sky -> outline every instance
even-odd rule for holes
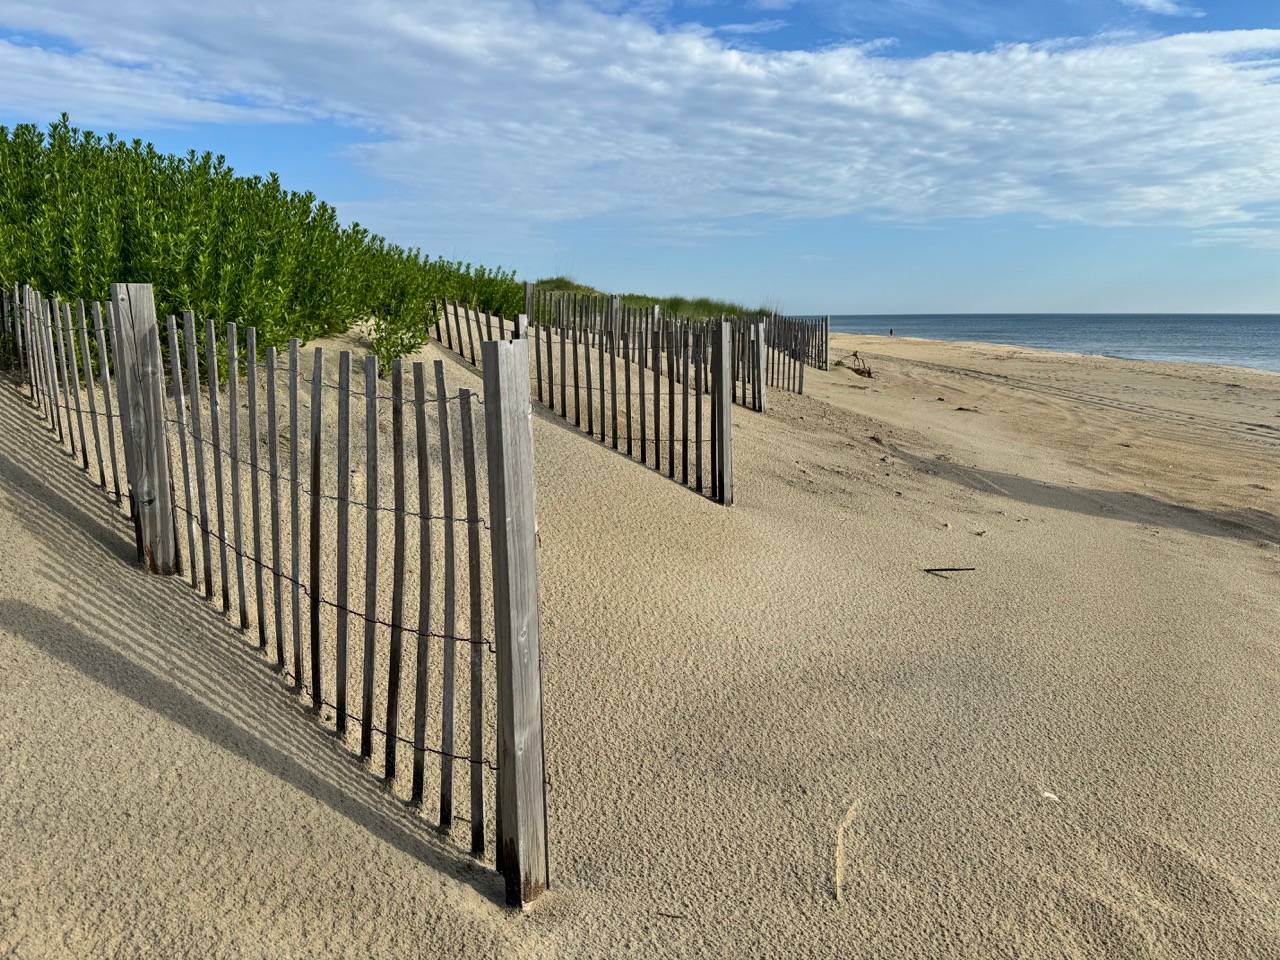
[[[1088,312],[1280,312],[1280,5],[1274,0],[1204,3],[1185,0],[486,0],[205,2],[6,0],[0,8],[0,124],[48,123],[65,111],[77,126],[149,140],[166,151],[211,150],[245,174],[277,171],[289,188],[313,191],[352,219],[403,245],[538,276],[567,274],[608,291],[718,296],[805,313]]]

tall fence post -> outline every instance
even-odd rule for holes
[[[109,286],[120,337],[119,374],[122,384],[127,384],[129,411],[126,442],[133,450],[136,476],[131,472],[129,479],[139,514],[145,561],[151,573],[170,575],[177,572],[177,554],[174,528],[165,415],[163,370],[152,284],[113,283]]]
[[[717,348],[714,359],[718,402],[716,413],[718,418],[716,439],[718,450],[719,502],[728,507],[733,502],[732,413],[732,323],[723,319],[717,325]]]
[[[507,343],[491,341],[482,344],[489,485],[498,696],[498,857],[505,879],[506,898],[509,905],[526,905],[549,887],[538,594],[528,340]]]
[[[765,322],[762,318],[754,323],[756,333],[755,342],[754,376],[757,391],[755,409],[760,412],[766,412],[766,383],[765,378],[766,356],[766,343]]]

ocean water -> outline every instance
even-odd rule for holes
[[[1132,359],[1227,364],[1280,372],[1280,314],[1231,315],[1227,314],[1017,314],[973,315],[831,315],[831,330],[886,335],[891,328],[896,335],[949,340],[980,341]]]

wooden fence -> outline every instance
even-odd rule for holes
[[[748,367],[746,353],[738,365],[738,344],[732,323],[702,324],[623,307],[617,299],[539,291],[526,285],[526,312],[513,322],[452,303],[437,305],[436,339],[471,364],[478,364],[477,346],[492,339],[528,339],[533,353],[529,375],[537,402],[581,432],[638,463],[646,465],[723,505],[732,504],[733,477],[731,407],[740,394],[746,403]],[[763,378],[753,378],[762,405]]]
[[[257,344],[256,329],[197,324],[191,313],[158,324],[149,284],[113,284],[110,303],[71,306],[18,286],[0,293],[0,357],[21,373],[24,390],[93,481],[120,501],[127,496],[140,558],[154,574],[180,574],[255,641],[292,689],[392,790],[448,831],[464,820],[476,857],[493,850],[511,904],[527,903],[549,885],[527,342],[483,342],[484,396],[449,388],[443,366],[395,362],[384,380],[374,358],[289,345],[283,356]]]
[[[777,318],[790,332],[789,336],[799,357],[806,365],[818,369],[829,370],[829,316],[786,316]]]

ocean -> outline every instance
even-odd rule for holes
[[[965,315],[831,315],[831,330],[886,335],[891,328],[896,335],[936,339],[990,342],[1121,358],[1237,365],[1280,373],[1280,314],[973,314]]]

